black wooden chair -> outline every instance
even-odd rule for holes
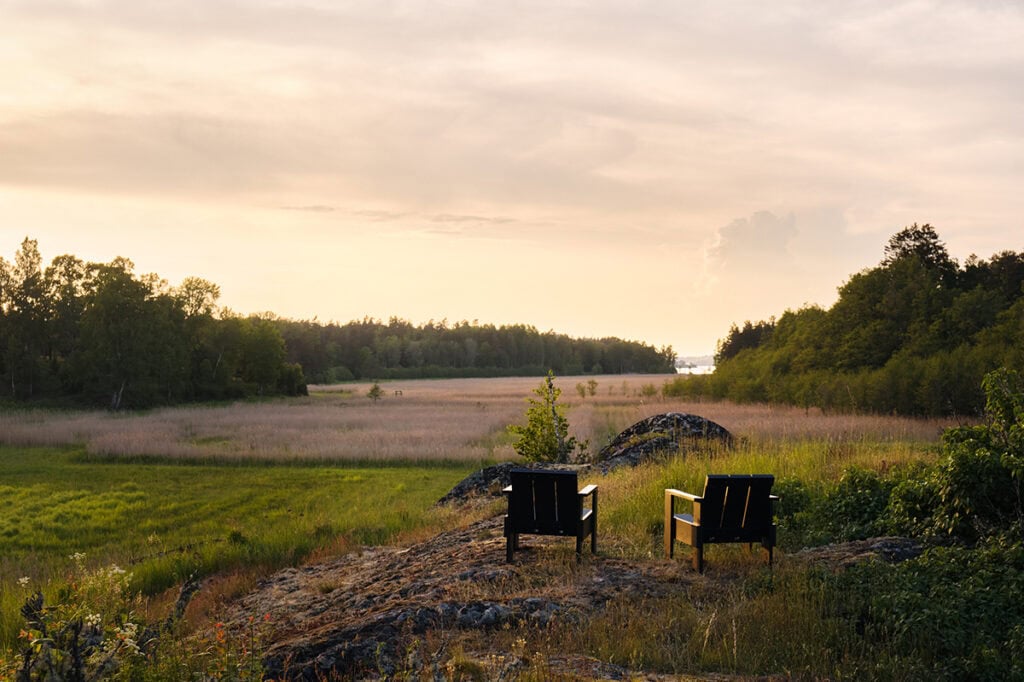
[[[591,538],[591,553],[597,553],[597,485],[589,485],[578,491],[577,472],[567,471],[528,469],[512,469],[511,474],[511,485],[503,489],[508,501],[508,512],[504,520],[504,535],[506,539],[506,560],[512,563],[514,551],[519,548],[519,534],[576,537],[576,555],[581,557],[583,540],[588,534]],[[584,499],[589,496],[593,497],[589,509],[583,508]]]
[[[770,492],[774,479],[772,475],[759,474],[755,475],[707,475],[703,494],[699,496],[673,489],[665,489],[665,518],[664,541],[666,557],[672,558],[676,539],[694,547],[693,565],[698,572],[703,572],[703,549],[705,545],[715,543],[750,543],[759,542],[767,549],[769,565],[773,564],[773,548],[776,543],[776,526],[774,522],[774,502],[779,498]],[[675,499],[683,499],[692,503],[693,514],[676,514]]]

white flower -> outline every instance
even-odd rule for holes
[[[18,579],[18,583],[23,587],[28,586],[30,582],[30,578],[26,576]]]
[[[88,614],[84,619],[86,624],[96,627],[98,627],[102,621],[102,618],[100,614]]]

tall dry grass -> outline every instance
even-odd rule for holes
[[[183,458],[209,460],[411,461],[486,461],[516,458],[505,427],[523,421],[527,400],[542,381],[535,377],[511,378],[394,381],[383,383],[384,398],[375,403],[366,396],[370,384],[312,387],[308,398],[234,404],[225,406],[174,407],[136,414],[76,411],[19,411],[0,414],[0,443],[17,446],[81,446],[96,456]],[[719,402],[689,402],[662,399],[660,390],[667,377],[650,375],[598,376],[595,395],[579,396],[575,386],[592,378],[562,377],[557,380],[574,434],[596,451],[621,430],[645,417],[664,412],[688,412],[713,420],[740,437],[757,442],[814,439],[930,442],[936,440],[948,421],[860,415],[825,415],[816,410]]]

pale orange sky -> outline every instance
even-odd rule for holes
[[[614,336],[674,347],[682,355],[711,353],[732,322],[762,319],[808,303],[829,304],[848,275],[879,262],[887,237],[913,222],[933,224],[956,259],[1024,248],[1024,6],[1014,2],[444,2],[215,0],[168,2],[149,0],[0,0],[0,255],[10,259],[25,236],[37,239],[46,262],[62,252],[101,262],[122,255],[175,284],[191,274],[220,284],[223,304],[235,310],[343,322],[364,317],[530,324],[577,336]]]

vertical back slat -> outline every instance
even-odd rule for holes
[[[770,528],[772,523],[770,497],[771,491],[774,481],[774,476],[766,474],[750,475],[750,500],[748,504],[747,515],[748,522],[743,525],[745,530],[754,531]]]
[[[750,484],[749,478],[743,476],[731,477],[728,483],[728,489],[722,514],[722,520],[720,525],[722,537],[728,537],[736,534],[742,527],[744,516],[747,509]]]

